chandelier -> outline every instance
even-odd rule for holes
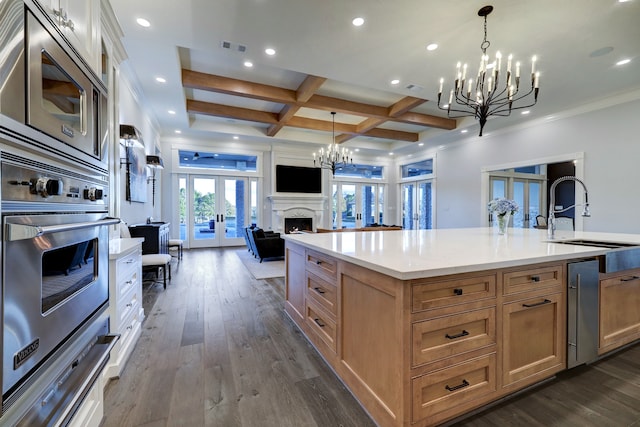
[[[498,86],[502,77],[502,56],[500,52],[496,52],[495,60],[489,64],[489,57],[486,52],[491,43],[487,39],[487,16],[493,11],[493,6],[483,6],[478,12],[478,16],[484,17],[484,39],[480,46],[482,53],[480,64],[476,80],[469,78],[467,81],[467,64],[457,63],[456,70],[454,88],[450,91],[448,104],[441,106],[441,101],[444,79],[440,79],[440,84],[438,96],[438,107],[442,110],[446,110],[450,118],[473,116],[480,122],[479,136],[482,136],[484,126],[489,116],[509,116],[513,110],[531,107],[536,104],[539,90],[539,73],[535,71],[536,55],[531,58],[531,87],[529,91],[523,94],[519,92],[520,78],[520,62],[515,62],[515,77],[512,73],[512,54],[507,57],[506,73],[504,77],[504,86]],[[533,99],[529,104],[516,107],[514,104],[527,97],[533,93]]]
[[[335,176],[335,171],[349,166],[353,165],[352,152],[344,148],[340,149],[335,141],[335,116],[336,112],[331,112],[332,116],[332,142],[327,149],[321,148],[319,153],[314,152],[313,155],[314,166],[324,169],[328,169],[332,171],[332,175]]]

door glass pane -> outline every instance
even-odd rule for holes
[[[378,189],[378,208],[377,206],[378,212],[378,223],[380,224],[384,224],[384,213],[383,215],[384,207],[384,188],[385,187],[381,186]]]
[[[366,226],[377,222],[376,217],[376,199],[375,194],[376,186],[368,185],[362,185],[361,187],[362,209],[361,207],[362,219],[362,226]]]
[[[404,184],[402,188],[402,225],[404,229],[410,230],[414,229],[414,184]]]
[[[224,211],[225,237],[228,238],[242,237],[242,230],[245,226],[245,179],[225,179],[225,204]]]
[[[194,213],[193,224],[194,224],[192,237],[196,240],[215,238],[216,214],[215,196],[216,190],[216,180],[212,178],[194,178],[193,183],[194,183],[193,206]]]
[[[418,209],[419,213],[418,222],[418,229],[432,229],[432,201],[431,182],[423,182],[419,184],[418,191]]]
[[[181,240],[186,240],[187,206],[187,191],[186,178],[179,178],[179,195],[178,199],[179,203],[179,234]]]
[[[338,212],[341,211],[340,206],[340,202],[338,198],[338,186],[335,184],[333,184],[332,191],[332,228],[337,230],[338,226]]]
[[[517,228],[521,228],[525,227],[525,215],[526,211],[525,198],[525,182],[521,181],[514,181],[513,186],[513,199],[519,207],[519,209],[513,216],[513,227]]]
[[[258,220],[257,219],[257,210],[258,212],[257,203],[257,182],[256,180],[252,180],[250,184],[251,190],[251,194],[250,219],[250,223],[253,224],[257,224]]]
[[[528,201],[529,223],[529,227],[533,228],[537,224],[536,219],[537,216],[542,214],[540,205],[541,201],[541,183],[536,181],[530,181],[528,190],[529,194]]]
[[[500,198],[506,197],[506,180],[502,179],[491,178],[491,199]]]
[[[341,223],[341,228],[356,228],[356,220],[355,216],[356,210],[355,198],[356,192],[355,185],[349,184],[344,184],[341,186],[342,192],[342,200]]]

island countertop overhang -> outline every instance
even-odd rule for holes
[[[473,228],[360,232],[287,234],[282,236],[287,240],[317,251],[401,280],[405,280],[518,266],[545,262],[576,259],[602,255],[611,249],[554,243],[547,238],[546,230],[510,228],[506,235],[499,235],[490,227]],[[592,232],[562,232],[557,235],[555,241],[574,239],[602,240],[636,244],[640,245],[640,235],[632,234]]]

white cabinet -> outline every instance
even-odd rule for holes
[[[87,62],[94,72],[99,75],[100,53],[101,53],[100,44],[100,2],[97,0],[37,0],[64,36],[86,62]]]
[[[115,239],[110,242],[109,283],[109,298],[110,332],[114,334],[120,334],[120,338],[111,352],[110,360],[104,372],[106,378],[118,377],[131,353],[141,333],[141,324],[144,317],[144,310],[142,306],[142,266],[141,257],[142,251],[141,244],[143,239],[133,238],[131,239]]]

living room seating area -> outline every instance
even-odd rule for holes
[[[276,233],[272,231],[266,231],[258,227],[245,227],[245,240],[249,251],[262,262],[265,259],[276,258],[280,258],[284,257],[284,240],[280,237],[280,233]]]

